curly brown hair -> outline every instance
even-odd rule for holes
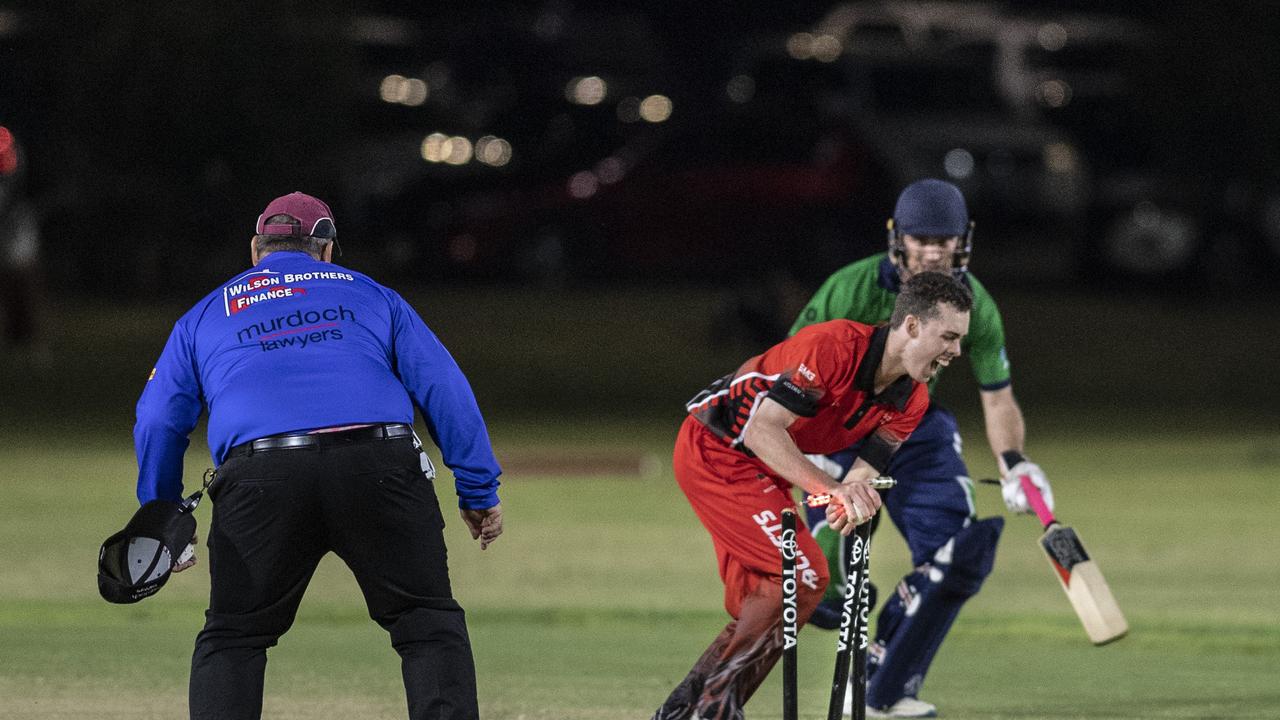
[[[969,312],[973,307],[973,294],[967,286],[949,274],[934,272],[924,272],[914,275],[903,283],[890,319],[890,327],[895,328],[899,327],[908,315],[913,315],[926,322],[937,317],[939,313],[938,306],[943,303],[949,304],[959,312]]]

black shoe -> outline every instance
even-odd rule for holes
[[[840,627],[842,610],[840,600],[822,600],[809,618],[808,624],[826,630],[835,630]]]
[[[808,622],[811,625],[824,630],[835,630],[840,627],[843,601],[839,599],[822,600],[815,609]],[[874,583],[868,582],[868,612],[875,607],[878,597],[878,592]]]

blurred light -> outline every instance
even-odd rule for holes
[[[748,102],[753,98],[755,91],[755,81],[749,75],[738,75],[730,79],[726,87],[726,93],[733,102],[742,103]]]
[[[1068,39],[1068,35],[1065,29],[1061,24],[1051,22],[1045,24],[1040,27],[1037,33],[1037,41],[1045,51],[1055,52],[1064,48]]]
[[[379,96],[384,102],[402,104],[408,106],[418,106],[423,104],[428,96],[428,84],[422,80],[415,78],[409,78],[396,74],[392,74],[385,77],[381,82],[379,88]]]
[[[804,31],[790,35],[786,42],[786,50],[791,57],[798,60],[803,60],[808,59],[813,56],[814,48],[814,36]]]
[[[633,123],[640,120],[640,101],[638,98],[629,96],[622,99],[619,103],[616,110],[619,120],[625,123]]]
[[[441,133],[432,133],[425,138],[421,145],[421,155],[424,160],[435,163],[442,162],[453,165],[463,165],[471,160],[473,151],[471,142],[466,137],[456,136],[451,137]]]
[[[441,162],[444,158],[443,144],[450,138],[442,133],[432,133],[425,138],[421,145],[421,155],[425,161],[436,163]]]
[[[603,101],[607,93],[607,85],[604,80],[597,76],[589,76],[587,77],[574,77],[567,85],[565,89],[565,97],[572,102],[583,105],[596,105]]]
[[[589,198],[597,192],[599,187],[599,183],[597,178],[593,172],[589,171],[581,171],[570,177],[568,184],[568,191],[571,196],[578,199],[584,199]]]
[[[389,103],[399,103],[403,98],[403,89],[406,78],[397,74],[387,75],[381,82],[379,89],[379,95],[382,100]]]
[[[1149,201],[1143,201],[1136,204],[1128,214],[1118,216],[1106,233],[1103,242],[1104,253],[1116,267],[1141,275],[1157,276],[1185,267],[1191,262],[1199,242],[1197,226],[1190,218],[1176,211],[1166,210]]]
[[[639,109],[639,113],[642,118],[648,122],[657,123],[663,122],[669,118],[673,109],[673,105],[670,99],[665,96],[658,94],[647,96],[640,104]]]
[[[471,142],[467,138],[460,136],[454,136],[444,141],[441,146],[442,159],[446,163],[453,165],[463,165],[471,160],[473,151]]]
[[[968,150],[957,148],[946,153],[943,162],[945,172],[951,177],[957,179],[965,179],[971,176],[974,170],[975,162],[973,155]]]
[[[1040,82],[1039,91],[1040,100],[1045,106],[1053,108],[1063,108],[1071,101],[1073,93],[1070,85],[1061,80],[1052,79]]]
[[[1063,142],[1048,143],[1044,149],[1044,161],[1047,168],[1052,172],[1058,174],[1064,174],[1073,172],[1077,169],[1078,163],[1076,151],[1070,144]]]
[[[404,98],[400,101],[407,106],[420,106],[425,102],[428,96],[428,86],[423,80],[415,78],[410,78],[405,81]]]
[[[1153,202],[1144,200],[1136,204],[1133,210],[1132,217],[1134,222],[1138,228],[1149,231],[1158,228],[1163,218],[1163,213]]]
[[[811,49],[814,58],[820,62],[829,63],[833,62],[839,58],[843,50],[840,40],[834,36],[830,35],[820,35],[814,39]]]
[[[5,9],[0,9],[0,37],[16,32],[20,27],[19,18],[15,12]]]
[[[485,136],[478,139],[475,145],[475,154],[478,161],[485,164],[495,167],[505,166],[512,158],[512,149],[510,143],[504,139],[494,136]]]
[[[9,175],[15,172],[18,167],[18,159],[16,146],[12,133],[6,128],[0,125],[0,175]]]
[[[625,175],[626,168],[624,162],[619,158],[611,156],[600,161],[596,166],[594,172],[601,184],[612,184],[621,180]]]

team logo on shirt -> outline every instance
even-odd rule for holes
[[[223,288],[225,315],[229,317],[261,302],[306,295],[305,288],[284,285],[284,280],[280,273],[266,270],[247,273]]]
[[[354,281],[354,276],[349,273],[332,271],[317,271],[301,273],[280,273],[266,269],[251,272],[241,276],[223,288],[224,308],[227,318],[261,302],[307,295],[307,289],[293,284],[317,280],[339,280],[349,282]]]
[[[807,380],[814,383],[817,374],[811,369],[807,367],[804,363],[800,363],[797,372]]]
[[[355,321],[356,316],[354,311],[341,305],[313,310],[300,310],[262,320],[243,327],[237,331],[237,340],[242,343],[256,342],[263,352],[292,347],[305,348],[315,343],[343,339],[342,321]]]

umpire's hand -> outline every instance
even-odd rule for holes
[[[194,534],[186,550],[190,552],[189,558],[181,562],[176,561],[172,569],[172,573],[178,573],[190,568],[197,564],[197,559],[195,555],[195,547],[198,543],[198,535]],[[187,557],[185,551],[183,557]]]
[[[489,508],[480,510],[460,509],[461,516],[470,531],[473,539],[479,538],[482,551],[502,533],[502,508],[500,503]]]

